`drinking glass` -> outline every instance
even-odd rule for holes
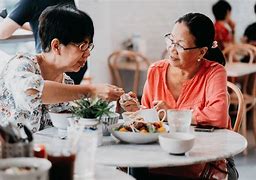
[[[75,179],[79,180],[80,179],[84,179],[93,178],[95,175],[95,153],[97,148],[98,140],[98,132],[89,128],[90,127],[85,127],[82,132],[80,136],[77,148],[77,157],[75,163]]]
[[[167,118],[170,130],[170,132],[189,132],[192,119],[192,111],[190,110],[175,110],[169,109],[171,110],[167,110]]]
[[[74,146],[73,146],[71,141],[67,140],[61,140],[57,137],[54,137],[52,141],[49,145],[46,146],[47,152],[47,156],[48,160],[52,163],[52,166],[50,170],[50,180],[54,180],[58,179],[65,180],[73,180],[74,172],[74,166],[76,154]]]

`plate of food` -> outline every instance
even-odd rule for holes
[[[158,139],[158,134],[167,132],[166,127],[163,122],[159,121],[153,122],[147,122],[142,119],[135,119],[137,120],[128,121],[123,123],[119,123],[109,126],[109,130],[114,137],[123,142],[135,144],[143,144],[156,142]]]

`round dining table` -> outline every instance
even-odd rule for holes
[[[90,178],[87,177],[86,179],[91,180],[104,180],[108,179],[115,180],[121,180],[119,179],[126,180],[135,180],[135,178],[128,174],[124,172],[117,169],[116,168],[116,167],[105,166],[101,164],[96,164],[95,172],[95,176],[94,176]],[[37,144],[49,144],[52,140],[52,139],[57,137],[57,129],[53,127],[52,128],[48,128],[38,132],[34,134],[34,143]],[[63,140],[62,139],[58,139],[61,141]],[[64,142],[66,140],[64,139],[63,139]],[[73,179],[76,180],[76,178]]]
[[[233,131],[225,129],[217,129],[212,132],[196,132],[192,131],[196,137],[194,145],[192,149],[183,155],[172,155],[164,151],[160,146],[158,142],[153,143],[149,144],[130,144],[124,143],[116,139],[111,136],[104,136],[102,145],[97,148],[96,155],[96,162],[98,165],[120,167],[129,167],[130,173],[132,175],[137,179],[147,173],[146,169],[150,167],[150,168],[159,167],[168,167],[188,165],[200,163],[213,161],[226,158],[231,157],[243,151],[247,146],[247,141],[244,137],[237,133]],[[35,143],[47,143],[51,138],[57,134],[57,128],[49,128],[35,133]]]
[[[213,161],[230,157],[235,155],[243,151],[247,146],[247,141],[244,137],[237,133],[230,130],[224,129],[218,129],[213,132],[192,132],[196,135],[195,142],[193,148],[182,156],[173,155],[169,154],[163,150],[157,142],[152,144],[126,144],[119,141],[115,140],[111,137],[104,137],[102,146],[98,147],[96,155],[96,162],[99,164],[111,166],[130,167],[154,167],[179,166],[195,164],[205,162]]]

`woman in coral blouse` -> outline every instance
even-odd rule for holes
[[[224,68],[225,60],[214,38],[215,32],[213,22],[205,15],[197,13],[189,13],[178,19],[170,33],[165,35],[165,39],[169,55],[168,59],[161,60],[151,65],[148,71],[147,80],[145,84],[141,104],[147,108],[168,109],[191,109],[193,112],[192,124],[208,125],[220,128],[231,128],[230,119],[228,113],[227,78],[226,72]],[[126,101],[121,101],[121,106],[127,111],[134,111],[138,110],[136,95],[130,91],[130,94],[134,98]],[[198,171],[197,164],[192,166],[188,166],[193,175],[193,170]],[[173,175],[168,167],[166,172]],[[183,170],[180,175],[184,175]],[[174,175],[180,176],[174,172]]]
[[[145,84],[141,104],[147,108],[155,107],[158,109],[189,109],[193,110],[193,124],[201,124],[210,125],[221,128],[231,128],[228,113],[227,90],[226,86],[227,78],[226,72],[224,68],[225,60],[214,39],[214,27],[212,21],[205,16],[200,14],[187,14],[178,20],[171,33],[165,35],[165,39],[168,51],[169,51],[169,59],[165,59],[157,62],[151,65],[148,71],[147,80]],[[121,104],[126,111],[134,111],[138,110],[137,103],[133,101],[127,101]],[[130,94],[134,97],[133,93]]]

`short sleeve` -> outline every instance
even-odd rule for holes
[[[18,108],[25,109],[30,111],[39,106],[42,102],[41,98],[44,84],[44,81],[42,77],[39,72],[39,68],[33,60],[23,56],[24,57],[19,57],[15,58],[11,61],[9,63],[7,67],[7,73],[5,78],[5,82],[6,86],[8,89],[12,94],[15,102],[16,108]],[[26,90],[35,90],[35,93],[33,95],[29,95]]]
[[[34,7],[34,1],[36,0],[21,0],[15,5],[14,9],[11,12],[8,17],[14,21],[21,26],[26,22],[30,21],[30,18],[32,18]]]
[[[59,112],[63,111],[68,110],[72,107],[71,106],[69,102],[63,102],[65,103],[52,104],[47,106],[49,111],[53,110],[51,111]],[[64,76],[63,83],[68,84],[74,84],[74,82],[68,75],[64,74]]]

